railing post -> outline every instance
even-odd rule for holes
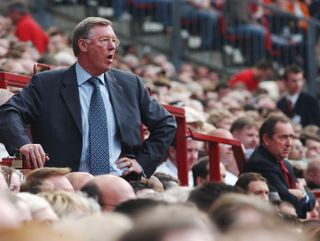
[[[181,4],[182,6],[181,0],[174,0],[172,3],[171,13],[172,15],[172,21],[173,21],[172,25],[173,31],[171,37],[170,49],[171,55],[171,60],[176,68],[178,70],[181,64],[181,40],[182,42],[181,33],[181,26],[180,22],[181,16]]]
[[[216,143],[209,143],[209,171],[210,181],[221,181],[220,168],[220,152],[219,143],[215,142]]]
[[[309,20],[308,23],[309,23],[307,31],[306,54],[307,52],[306,65],[306,75],[308,83],[308,92],[313,95],[315,96],[316,95],[317,85],[316,81],[317,73],[317,66],[315,49],[316,43],[316,33],[317,29],[315,28],[319,27],[319,23],[318,25],[314,20]]]
[[[186,133],[186,122],[185,118],[176,118],[178,126],[176,132],[176,156],[177,160],[178,178],[179,179],[182,186],[188,186],[188,169],[187,154]]]

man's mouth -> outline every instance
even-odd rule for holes
[[[107,56],[107,59],[111,61],[112,61],[114,56],[115,55],[111,54]]]

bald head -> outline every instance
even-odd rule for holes
[[[93,179],[83,186],[82,190],[87,191],[85,190],[89,188],[96,187],[98,192],[98,200],[101,207],[102,211],[112,211],[115,206],[127,200],[132,199],[136,197],[133,189],[127,181],[120,177],[106,174],[106,175],[95,176]]]
[[[210,134],[214,136],[221,137],[219,138],[233,139],[233,136],[230,131],[229,131],[225,129],[219,128],[214,130],[210,133]]]
[[[69,180],[73,187],[75,191],[79,191],[85,184],[93,179],[93,175],[89,174],[91,173],[83,172],[72,172],[65,175],[65,177]]]
[[[307,182],[311,182],[315,184],[316,186],[320,186],[320,178],[319,174],[320,170],[320,159],[319,158],[311,160],[308,164],[307,170],[305,172],[305,176],[304,176]]]

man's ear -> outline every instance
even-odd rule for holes
[[[169,146],[168,151],[168,155],[170,158],[171,159],[175,159],[176,157],[176,150],[173,146]]]
[[[84,39],[79,39],[78,41],[78,45],[79,49],[83,52],[87,52],[88,42]]]
[[[267,133],[264,133],[262,137],[263,143],[263,145],[268,146],[269,146],[270,140],[270,139]]]

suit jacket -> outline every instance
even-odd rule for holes
[[[33,76],[30,82],[21,92],[0,108],[0,139],[5,145],[9,153],[19,149],[23,144],[32,143],[25,130],[26,125],[30,126],[33,142],[41,144],[50,158],[45,166],[69,167],[73,170],[78,170],[82,147],[82,136],[81,113],[78,87],[76,79],[75,65],[67,69],[42,72]],[[150,97],[141,80],[134,74],[110,68],[106,73],[107,79],[106,83],[114,111],[117,126],[120,136],[122,152],[125,155],[134,155],[148,177],[152,175],[159,161],[164,155],[168,146],[174,138],[176,126],[175,119],[156,101]],[[141,123],[147,126],[150,132],[150,137],[142,143],[141,136]]]
[[[289,202],[293,204],[299,217],[303,218],[306,216],[306,212],[311,210],[315,204],[315,196],[307,190],[307,194],[309,198],[309,202],[303,202],[293,195],[289,193],[288,189],[289,189],[284,176],[281,170],[280,166],[277,162],[276,159],[267,149],[260,145],[258,146],[249,159],[245,164],[244,168],[244,172],[254,172],[259,173],[266,178],[271,188],[276,190],[279,194],[282,200]],[[291,176],[295,178],[294,172],[292,167],[288,161],[284,160],[284,163],[289,172]]]
[[[301,92],[294,107],[292,112],[290,113],[289,114],[286,97],[281,98],[277,103],[277,107],[285,114],[290,118],[291,118],[295,115],[299,115],[301,118],[301,122],[302,126],[304,126],[312,124],[319,126],[320,126],[320,110],[319,105],[317,101],[314,97],[307,93]]]

